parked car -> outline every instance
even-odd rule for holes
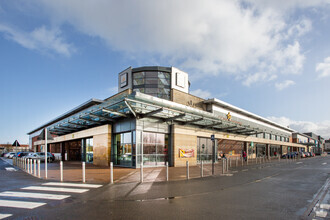
[[[7,154],[6,157],[10,159],[11,159],[17,154],[15,152],[11,152]]]
[[[28,155],[30,152],[18,152],[16,156],[20,158]]]
[[[301,152],[301,158],[306,158],[307,157],[306,152]]]
[[[40,162],[44,162],[45,160],[45,153],[43,152],[38,152],[34,153],[28,153],[28,155],[24,156],[23,157],[23,158],[32,159],[36,159],[42,161]],[[53,162],[55,160],[55,156],[52,154],[48,152],[47,155],[47,161],[49,162]]]

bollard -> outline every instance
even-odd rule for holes
[[[201,177],[203,177],[203,159],[201,162]]]
[[[34,176],[37,176],[36,167],[36,159],[34,159]]]
[[[27,169],[26,169],[28,173],[30,173],[29,166],[29,159],[27,159]]]
[[[236,156],[236,167],[238,167],[238,158]]]
[[[143,161],[141,161],[140,170],[140,182],[143,183]]]
[[[188,181],[189,179],[189,161],[186,161],[186,170],[187,172],[186,177]]]
[[[249,158],[247,156],[246,163],[248,166],[248,162]]]
[[[231,158],[227,158],[229,159],[229,167],[233,167],[231,165]]]
[[[30,160],[30,174],[33,174],[32,165],[33,167],[32,163],[32,159],[28,159]]]
[[[243,157],[241,158],[242,160],[241,159],[242,164],[242,168],[244,164],[243,165],[244,161]]]
[[[278,160],[280,163],[280,156],[278,154]]]
[[[41,174],[40,167],[40,158],[38,161],[38,177],[41,178],[40,172]]]
[[[229,163],[228,159],[226,159],[226,170],[228,173],[228,167]]]
[[[83,183],[85,183],[85,162],[82,162],[82,171],[83,179]]]
[[[222,161],[222,174],[224,174],[225,170],[225,163],[223,159]]]
[[[112,185],[114,181],[113,180],[113,162],[110,162],[110,182]]]
[[[168,166],[168,162],[166,162],[166,181],[169,181],[169,173]]]
[[[63,161],[60,161],[60,181],[63,182]]]

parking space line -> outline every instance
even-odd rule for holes
[[[32,190],[49,191],[61,192],[76,193],[83,193],[89,191],[89,189],[81,189],[65,188],[48,187],[32,186],[28,186],[30,187],[25,187],[21,189],[28,190]]]
[[[60,200],[65,199],[71,196],[69,195],[59,195],[53,194],[35,193],[18,192],[10,191],[0,192],[0,196],[8,197],[12,197],[29,198],[47,199],[50,200]]]
[[[33,209],[44,205],[47,203],[33,202],[18,201],[8,200],[0,200],[0,207],[7,207],[18,208],[29,209]]]
[[[98,188],[102,186],[103,185],[91,184],[86,184],[70,183],[54,182],[50,182],[42,184],[43,185],[59,186],[77,187],[86,188]]]

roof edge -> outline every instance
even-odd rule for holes
[[[72,115],[89,107],[94,105],[103,103],[104,101],[99,99],[93,98],[92,98],[87,101],[76,107],[63,114],[48,122],[29,132],[26,134],[30,135],[35,132],[48,126],[54,123]]]

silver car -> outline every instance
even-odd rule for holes
[[[22,157],[28,159],[33,159],[40,160],[42,162],[46,161],[45,160],[45,154],[41,152],[38,152],[34,153],[30,153],[26,156]],[[47,160],[48,162],[52,162],[53,161],[51,157],[51,156],[48,155]]]

